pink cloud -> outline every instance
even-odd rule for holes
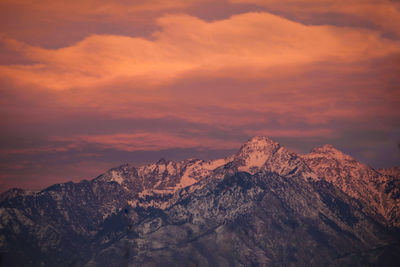
[[[92,35],[73,45],[58,49],[46,49],[28,45],[12,40],[4,39],[29,59],[38,64],[24,65],[0,66],[0,77],[13,80],[17,83],[34,85],[54,90],[67,90],[72,88],[93,87],[112,83],[119,79],[131,79],[147,87],[158,86],[178,79],[189,72],[223,73],[229,77],[253,75],[254,70],[262,72],[272,67],[301,65],[324,61],[341,62],[348,62],[385,56],[400,51],[399,42],[381,37],[378,33],[373,30],[345,28],[330,26],[309,26],[267,13],[246,13],[224,20],[208,22],[186,15],[167,15],[157,20],[162,30],[153,34],[153,40],[123,36],[109,35]]]

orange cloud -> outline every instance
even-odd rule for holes
[[[240,76],[277,66],[290,66],[323,61],[350,62],[368,58],[382,57],[400,50],[399,41],[385,39],[376,31],[328,26],[309,26],[267,13],[245,13],[222,21],[208,22],[186,15],[170,15],[159,18],[157,22],[162,31],[154,33],[152,40],[125,36],[103,35],[92,35],[71,46],[58,49],[47,49],[31,46],[6,39],[5,42],[11,44],[28,59],[38,63],[29,65],[0,66],[0,76],[24,84],[32,84],[54,90],[64,90],[72,88],[97,86],[123,78],[128,78],[150,86],[164,84],[177,79],[186,73],[205,71],[210,74],[217,72],[230,76]]]

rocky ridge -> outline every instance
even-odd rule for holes
[[[388,172],[392,175],[387,175],[387,171],[379,171],[374,169],[367,165],[362,163],[347,155],[330,145],[326,145],[321,147],[313,149],[309,154],[302,156],[303,159],[316,175],[316,180],[323,180],[333,184],[339,188],[348,195],[361,201],[369,212],[382,216],[388,225],[400,227],[400,180],[392,174],[396,174],[396,170],[400,170],[395,168]]]
[[[242,146],[237,153],[227,158],[208,161],[193,159],[178,161],[160,160],[156,163],[138,167],[128,164],[112,169],[90,181],[54,185],[39,192],[30,192],[18,189],[11,190],[0,195],[0,250],[5,260],[17,266],[66,265],[110,266],[105,263],[117,266],[124,260],[126,264],[137,266],[146,265],[153,266],[165,261],[177,265],[189,262],[202,265],[239,266],[253,262],[257,265],[300,265],[309,264],[310,259],[302,248],[301,242],[305,242],[316,263],[357,263],[362,254],[366,261],[376,261],[382,256],[397,250],[397,239],[390,234],[399,227],[399,177],[395,169],[386,171],[376,170],[355,160],[329,145],[314,149],[310,154],[300,155],[290,152],[279,144],[265,137],[254,137]],[[236,245],[232,247],[222,245],[228,241]]]

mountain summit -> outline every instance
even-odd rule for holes
[[[279,143],[272,140],[266,137],[261,136],[257,136],[250,139],[242,146],[237,154],[237,155],[250,154],[254,154],[273,155],[281,146]]]
[[[4,263],[8,266],[156,266],[162,265],[175,266],[197,265],[202,266],[302,266],[306,265],[357,266],[373,265],[398,266],[400,261],[399,229],[400,223],[400,180],[395,168],[388,170],[375,170],[328,144],[314,149],[309,154],[301,155],[289,151],[276,142],[265,137],[253,137],[241,147],[237,153],[222,159],[210,160],[191,159],[179,161],[160,160],[154,163],[138,167],[130,164],[125,164],[112,169],[92,180],[73,183],[56,184],[39,192],[32,192],[14,189],[0,195],[0,252]]]

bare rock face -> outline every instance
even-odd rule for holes
[[[399,180],[398,169],[375,170],[329,145],[314,149],[310,154],[300,155],[290,152],[279,144],[265,137],[254,137],[242,146],[236,154],[223,159],[207,161],[192,159],[180,161],[169,161],[162,159],[155,163],[139,167],[129,164],[112,169],[92,180],[73,183],[56,184],[39,192],[30,192],[19,189],[13,189],[0,195],[0,258],[6,266],[227,266],[319,266],[323,265],[342,266],[379,266],[382,262],[386,266],[398,266],[400,262],[399,227]]]

